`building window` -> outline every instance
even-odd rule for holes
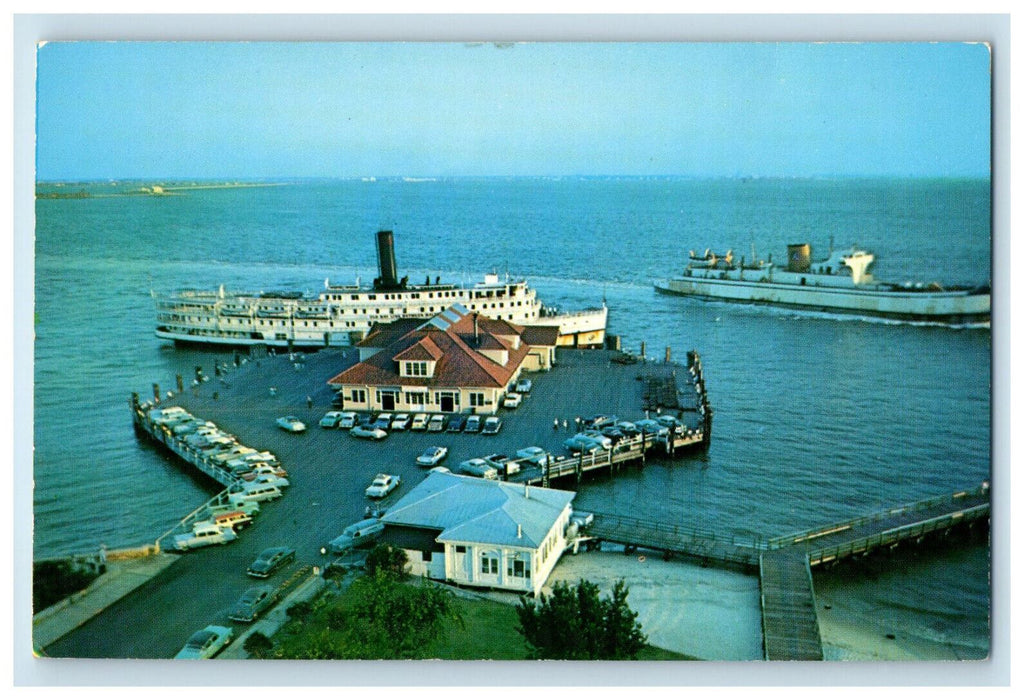
[[[498,572],[498,559],[497,557],[487,553],[483,553],[481,556],[481,573],[490,575],[491,574],[496,575]]]
[[[422,561],[427,562],[433,561],[432,560],[432,552],[430,551],[423,551],[422,554]]]
[[[366,400],[366,393],[364,389],[351,389],[351,401],[354,402],[364,403]]]
[[[409,362],[405,361],[402,366],[402,376],[424,377],[429,375],[428,362]]]
[[[463,545],[458,545],[456,546],[455,547],[455,553],[464,554],[466,551],[466,547]]]
[[[426,402],[426,392],[405,392],[405,399],[407,404],[412,405],[424,405]]]
[[[507,573],[509,577],[522,578],[527,578],[528,574],[525,561],[518,555],[514,555],[508,560]]]
[[[486,402],[485,394],[480,392],[474,392],[470,394],[470,406],[484,406]]]

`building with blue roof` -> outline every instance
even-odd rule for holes
[[[461,585],[518,591],[538,595],[567,544],[566,536],[575,492],[536,487],[432,471],[426,479],[408,493],[381,518],[385,528],[381,540],[404,549],[407,553],[411,573]]]

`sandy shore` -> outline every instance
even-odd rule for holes
[[[554,570],[543,592],[550,593],[550,586],[560,581],[575,582],[583,578],[598,584],[604,593],[608,593],[615,582],[623,577],[629,588],[628,602],[635,611],[650,644],[698,658],[709,660],[753,660],[762,658],[761,622],[758,578],[745,574],[713,568],[704,568],[679,561],[665,562],[655,553],[626,555],[619,551],[602,550],[564,556]]]

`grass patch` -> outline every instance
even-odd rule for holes
[[[414,659],[477,660],[526,660],[528,656],[524,637],[517,631],[518,619],[515,606],[489,600],[455,596],[454,607],[461,617],[463,623],[446,622],[440,635],[406,658]],[[312,658],[301,651],[321,647],[329,651],[343,646],[343,635],[336,632],[331,622],[335,612],[360,603],[350,586],[338,595],[331,594],[321,599],[305,614],[289,622],[274,638],[275,650],[269,655],[273,658]],[[639,660],[687,660],[691,657],[647,645],[639,656]]]

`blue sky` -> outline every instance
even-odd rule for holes
[[[484,175],[891,176],[988,176],[990,154],[990,50],[982,45],[951,43],[765,43],[538,43],[509,45],[475,44],[81,42],[45,44],[37,53],[37,179],[307,177]]]

